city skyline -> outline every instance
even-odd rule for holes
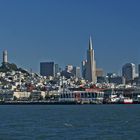
[[[140,51],[139,47],[140,43],[139,34],[140,27],[139,26],[140,21],[139,16],[140,9],[139,8],[140,3],[138,0],[132,1],[133,0],[123,1],[120,0],[116,1],[107,0],[105,3],[103,0],[99,1],[82,1],[84,0],[78,1],[59,1],[59,2],[55,0],[51,1],[46,1],[42,0],[41,2],[37,0],[33,1],[12,1],[9,0],[5,1],[0,1],[0,16],[1,20],[0,27],[1,31],[0,36],[0,51],[6,50],[10,53],[8,59],[9,61],[29,70],[31,67],[34,72],[39,72],[39,63],[43,61],[54,61],[59,64],[63,67],[68,64],[71,64],[77,66],[81,66],[81,62],[86,56],[86,52],[88,45],[88,40],[90,35],[92,36],[95,52],[95,58],[97,63],[97,67],[102,68],[107,72],[112,72],[121,73],[121,69],[122,65],[129,62],[133,63],[138,64],[140,63],[139,51]]]

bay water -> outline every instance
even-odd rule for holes
[[[0,140],[125,140],[123,139],[130,140],[140,140],[140,105],[139,104],[135,105],[0,105]]]

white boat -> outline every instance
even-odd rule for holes
[[[115,103],[119,102],[120,98],[118,97],[116,96],[118,95],[111,95],[110,97],[110,101],[111,103]]]
[[[124,98],[124,104],[132,104],[133,102],[133,100],[129,98]]]

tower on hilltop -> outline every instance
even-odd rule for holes
[[[8,63],[8,55],[7,50],[4,50],[3,53],[3,63],[5,63],[3,64]]]
[[[89,81],[90,82],[96,83],[97,82],[96,69],[96,62],[94,56],[94,50],[92,44],[92,40],[90,36],[89,43],[89,44],[87,52],[87,56],[86,69],[85,79]]]

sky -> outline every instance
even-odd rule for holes
[[[121,73],[121,69],[124,64],[129,62],[134,63],[137,65],[140,64],[140,0],[0,0],[0,60],[2,63],[2,51],[7,49],[8,53],[8,59],[10,63],[15,63],[20,67],[24,68],[28,70],[32,69],[34,73],[35,72],[39,73],[39,68],[40,62],[54,61],[54,62],[59,64],[63,69],[66,65],[71,64],[75,66],[81,66],[81,61],[86,59],[86,52],[88,48],[88,43],[90,35],[92,36],[93,46],[95,52],[95,56],[96,62],[98,68],[102,68],[106,72],[116,72],[117,74]]]

